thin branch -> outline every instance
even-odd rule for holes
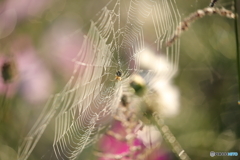
[[[155,112],[154,114],[153,112],[153,121],[157,126],[166,142],[168,142],[171,147],[173,151],[179,159],[184,160],[190,160],[190,158],[187,154],[183,149],[180,144],[175,137],[171,132],[168,127],[164,124],[164,120]]]
[[[157,144],[148,149],[145,149],[142,154],[139,154],[136,159],[138,160],[147,159],[147,157],[151,155],[154,151],[155,150],[159,147],[160,147],[160,143],[157,143]]]
[[[235,21],[235,33],[236,37],[235,35],[236,39],[236,51],[237,57],[236,55],[237,60],[237,64],[238,78],[238,92],[239,96],[238,103],[240,106],[240,86],[239,82],[240,78],[240,54],[239,45],[239,41],[238,34],[239,36],[238,29],[238,17],[237,12],[238,14],[237,0],[234,0],[235,16],[236,14],[235,18],[234,23]]]
[[[8,108],[7,110],[8,107],[5,103],[8,91],[8,85],[10,84],[6,83],[5,82],[6,87],[5,91],[3,95],[1,104],[0,109],[1,110],[3,111],[0,111],[1,112],[3,113],[0,113],[0,122],[5,120],[6,117],[8,113]]]
[[[214,7],[215,3],[219,0],[212,0],[209,6],[210,7]]]
[[[182,22],[180,24],[177,28],[174,35],[173,36],[166,44],[166,46],[171,46],[177,38],[179,38],[182,33],[188,29],[190,24],[194,22],[194,21],[203,17],[207,15],[209,15],[218,14],[218,15],[233,19],[235,18],[235,14],[232,11],[224,9],[223,7],[222,9],[216,8],[211,8],[209,7],[202,10],[198,10],[198,11],[193,13]]]
[[[106,134],[116,139],[117,140],[126,142],[124,141],[127,141],[125,137],[124,137],[120,134],[116,133],[111,130],[110,130],[106,132]]]

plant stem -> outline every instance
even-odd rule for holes
[[[169,144],[176,156],[177,157],[181,160],[191,160],[191,159],[186,152],[185,152],[180,144],[170,130],[167,125],[164,124],[164,120],[156,113],[153,113],[152,121],[153,121],[156,126],[157,124],[157,126],[163,137]]]
[[[3,122],[5,118],[7,113],[7,107],[6,109],[7,105],[6,107],[5,102],[8,90],[8,84],[6,84],[6,91],[4,92],[1,104],[0,109],[0,122],[2,120]]]
[[[238,29],[238,11],[237,4],[237,0],[234,0],[235,16],[235,21],[234,19],[235,25],[235,33],[236,37],[235,35],[236,39],[236,51],[237,57],[236,55],[237,60],[237,64],[238,80],[238,105],[240,105],[240,86],[239,82],[240,78],[240,54],[239,45],[239,41],[238,34],[239,36]]]

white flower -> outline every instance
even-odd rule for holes
[[[142,129],[137,131],[137,137],[139,140],[140,138],[142,142],[146,147],[150,148],[156,145],[156,144],[161,142],[162,140],[162,136],[161,138],[159,130],[155,127],[156,126],[151,125],[144,125]]]
[[[150,51],[150,50],[146,50],[141,53],[140,58],[140,68],[149,72],[143,72],[142,76],[145,81],[146,81],[148,90],[145,96],[145,97],[146,98],[151,100],[147,100],[154,106],[150,106],[152,111],[155,111],[164,116],[173,116],[177,114],[179,109],[179,92],[177,88],[172,84],[172,79],[174,74],[172,70],[171,69],[171,65],[164,56],[157,55]]]
[[[152,125],[151,120],[153,113],[156,113],[164,117],[168,117],[173,116],[177,114],[179,109],[179,92],[177,88],[172,84],[172,79],[175,73],[171,69],[171,65],[164,56],[160,56],[155,54],[149,50],[146,50],[140,54],[140,67],[142,71],[140,75],[136,75],[132,76],[132,80],[130,84],[135,91],[135,95],[138,95],[134,99],[132,105],[139,118],[143,124],[140,125],[142,129],[136,128],[137,132],[136,131],[137,136],[143,143],[146,147],[150,147],[156,144],[161,142],[162,137],[159,131],[156,127]]]

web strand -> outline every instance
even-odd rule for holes
[[[118,106],[122,92],[128,84],[129,76],[134,72],[140,72],[138,60],[141,52],[146,49],[145,34],[148,34],[144,31],[145,23],[151,20],[155,30],[156,38],[156,51],[165,53],[169,61],[173,64],[169,69],[169,75],[165,76],[169,78],[176,72],[179,58],[179,41],[170,47],[163,46],[170,38],[180,19],[175,0],[131,0],[128,11],[126,23],[124,25],[120,18],[121,0],[111,0],[97,15],[97,20],[92,21],[88,33],[84,38],[80,52],[73,61],[75,66],[72,76],[62,91],[50,98],[37,121],[25,138],[19,148],[18,157],[19,160],[26,160],[30,155],[52,118],[55,117],[55,131],[53,143],[54,153],[58,159],[68,159],[72,160],[76,159],[83,149],[95,142],[96,138],[102,129],[108,125],[111,121],[111,117],[115,112]],[[117,70],[122,70],[122,81],[112,81]]]

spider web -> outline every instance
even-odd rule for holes
[[[90,22],[90,29],[85,37],[80,51],[77,56],[73,61],[76,65],[71,78],[61,92],[49,98],[49,100],[37,121],[29,132],[19,148],[18,159],[23,160],[27,159],[30,155],[52,118],[55,118],[55,134],[53,143],[53,147],[55,154],[58,159],[76,159],[83,149],[95,141],[98,134],[111,120],[111,116],[115,111],[120,101],[121,96],[128,83],[129,77],[133,72],[139,72],[138,58],[140,53],[146,49],[144,35],[148,34],[148,30],[144,29],[145,23],[151,24],[154,32],[150,46],[158,52],[166,53],[167,58],[172,64],[169,70],[168,78],[177,71],[179,52],[179,40],[169,48],[164,45],[171,37],[180,20],[175,0],[131,0],[129,4],[126,21],[122,16],[122,0],[111,0],[97,15],[97,20]],[[122,71],[122,81],[113,81],[117,70]]]

